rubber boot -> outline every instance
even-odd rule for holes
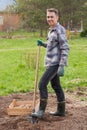
[[[36,112],[32,113],[32,117],[42,118],[44,115],[47,104],[47,99],[41,99],[40,101],[39,110]]]
[[[57,111],[55,112],[50,112],[51,115],[56,116],[65,116],[65,101],[61,101],[63,102],[59,102],[57,105]]]

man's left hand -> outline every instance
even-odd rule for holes
[[[59,75],[57,76],[64,76],[64,66],[62,65],[61,64],[58,68],[57,74]]]

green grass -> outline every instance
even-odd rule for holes
[[[77,39],[71,40],[69,42],[70,49],[69,60],[69,66],[66,70],[64,79],[65,79],[66,82],[65,82],[68,88],[84,87],[87,87],[87,39],[83,39],[79,38],[81,39]]]
[[[35,37],[31,36],[27,38],[13,39],[0,39],[0,95],[6,95],[10,93],[15,93],[22,92],[33,91],[34,87],[35,71],[36,58],[36,54],[37,50],[36,41],[39,37]],[[63,77],[61,77],[61,83],[64,89],[75,89],[79,87],[83,88],[86,87],[87,87],[87,38],[79,38],[77,39],[73,39],[69,40],[70,53],[69,54],[69,66],[67,67],[65,67],[65,76]],[[38,76],[39,80],[45,68],[44,67],[44,61],[45,49],[43,48],[41,48],[40,64],[39,69],[39,78]],[[52,91],[51,86],[50,88],[49,86],[49,91]],[[50,86],[50,84],[48,85]]]

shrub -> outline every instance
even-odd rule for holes
[[[83,31],[80,33],[81,38],[82,37],[87,37],[87,29]]]

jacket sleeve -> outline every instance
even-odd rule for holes
[[[68,58],[69,48],[67,39],[66,34],[66,32],[64,28],[62,28],[62,29],[58,35],[59,39],[59,43],[60,55],[60,60],[59,65],[68,66]]]
[[[46,48],[47,47],[47,43],[43,42],[43,45],[42,46]]]

